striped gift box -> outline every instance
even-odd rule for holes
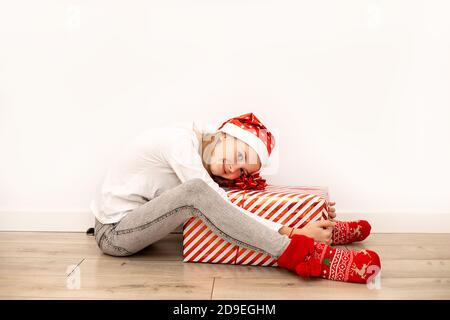
[[[327,208],[329,196],[327,187],[281,186],[269,185],[263,190],[253,190],[225,189],[230,201],[243,208],[266,219],[278,222],[288,227],[301,228],[312,221],[328,218]],[[183,262],[198,262],[266,266],[277,266],[276,260],[268,255],[247,248],[234,245],[216,234],[199,218],[193,217],[183,224]]]

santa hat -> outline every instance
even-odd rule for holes
[[[241,140],[246,143],[255,150],[258,155],[261,162],[261,168],[266,167],[269,163],[269,158],[275,146],[275,139],[271,132],[270,132],[253,113],[249,113],[236,117],[232,118],[224,122],[218,129],[218,131],[224,132]]]

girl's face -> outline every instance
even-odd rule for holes
[[[261,165],[259,157],[254,149],[244,142],[230,135],[222,135],[218,142],[215,145],[211,152],[210,165],[210,170],[212,174],[226,179],[233,180],[237,178],[242,174],[251,174],[256,172],[260,169]]]

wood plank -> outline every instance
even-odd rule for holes
[[[145,261],[131,258],[118,258],[109,260],[101,259],[85,259],[80,267],[83,274],[94,275],[114,275],[119,276],[124,274],[152,276],[158,278],[169,279],[190,278],[194,279],[203,278],[262,278],[266,277],[277,278],[286,278],[285,270],[275,267],[269,267],[247,266],[219,264],[199,263],[184,263],[181,261]]]
[[[111,260],[117,258],[103,254],[96,244],[94,237],[82,234],[76,236],[72,233],[66,240],[61,232],[61,238],[55,238],[55,234],[49,235],[49,239],[53,239],[53,242],[40,233],[30,233],[23,235],[16,233],[12,234],[8,231],[8,235],[3,235],[4,244],[0,245],[0,257],[53,257],[55,256],[63,258],[94,258]],[[160,240],[134,255],[134,259],[148,260],[173,261],[182,261],[182,235],[176,234],[170,234],[165,238]]]
[[[386,278],[450,278],[450,260],[387,260],[382,260],[382,276]]]
[[[267,267],[198,263],[184,263],[180,261],[158,261],[135,259],[131,257],[116,258],[111,256],[111,259],[84,259],[80,267],[82,274],[91,276],[100,275],[112,276],[131,275],[138,275],[173,280],[181,278],[199,278],[206,279],[213,278],[236,279],[263,278],[282,279],[290,279],[293,275],[285,270],[275,267]],[[65,275],[68,267],[75,265],[81,261],[73,259],[49,258],[13,258],[8,257],[0,259],[0,274],[45,276],[50,275]],[[424,278],[431,277],[450,278],[450,260],[382,260],[382,274],[384,278]]]
[[[0,275],[6,276],[9,275],[13,276],[32,275],[39,277],[44,276],[66,276],[78,265],[83,261],[83,259],[69,258],[51,257],[25,258],[3,257],[0,260]]]
[[[229,299],[233,300],[238,299],[278,299],[282,300],[303,299],[309,299],[313,300],[320,299],[354,299],[358,300],[365,299],[450,299],[450,279],[428,278],[392,278],[382,279],[380,290],[374,289],[370,289],[364,284],[347,283],[320,279],[315,279],[305,280],[295,276],[291,279],[216,279],[212,299]]]
[[[64,276],[43,276],[39,277],[26,275],[18,276],[7,275],[9,276],[0,275],[0,299],[24,298],[28,297],[44,299],[58,299],[62,298],[81,299],[188,299],[210,299],[213,279],[185,279],[181,278],[177,280],[156,279],[155,277],[138,275],[123,275],[122,277],[112,276],[91,276],[81,273],[79,289],[70,289],[68,277]]]

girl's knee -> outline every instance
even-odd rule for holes
[[[199,178],[195,178],[187,181],[183,183],[184,187],[185,187],[186,191],[194,194],[198,194],[198,193],[214,191],[205,181]]]
[[[118,248],[103,247],[105,248],[100,248],[100,249],[104,254],[117,257],[124,257],[133,255],[135,253],[130,252],[126,250],[118,250]]]
[[[116,246],[109,242],[107,238],[102,238],[97,244],[100,250],[105,254],[112,256],[121,257],[133,255],[134,253],[124,248],[117,246]]]

